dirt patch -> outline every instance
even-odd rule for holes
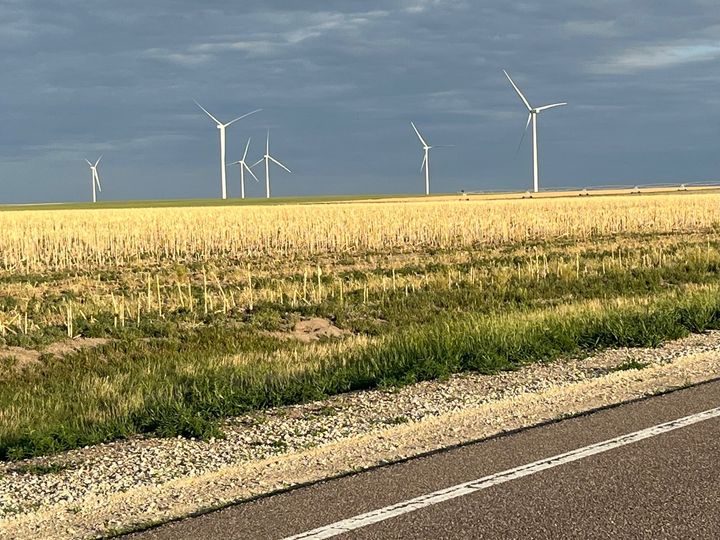
[[[41,351],[15,346],[0,348],[0,359],[4,368],[0,374],[0,378],[8,378],[8,375],[16,374],[28,369],[39,366],[42,363],[41,358],[42,353],[48,353],[60,356],[64,356],[78,351],[84,349],[97,347],[106,344],[110,340],[103,338],[77,338],[71,340],[69,339],[54,343]]]
[[[349,331],[341,329],[334,325],[330,320],[322,318],[313,318],[305,320],[299,321],[290,332],[274,332],[270,334],[281,339],[291,339],[307,343],[324,339],[341,338],[351,334]]]
[[[3,369],[0,373],[0,379],[7,378],[7,374],[13,374],[18,373],[26,369],[36,366],[40,364],[40,352],[20,347],[8,347],[0,349],[0,362],[2,362]]]
[[[73,353],[83,349],[94,348],[108,343],[111,340],[104,338],[76,338],[74,339],[69,339],[54,343],[47,347],[43,352],[49,353],[61,356]]]

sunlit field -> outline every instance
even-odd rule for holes
[[[9,271],[83,270],[146,266],[155,264],[206,261],[216,257],[229,257],[236,261],[278,257],[300,259],[312,256],[459,249],[527,242],[540,242],[560,239],[585,239],[610,235],[685,231],[690,232],[712,228],[717,219],[718,195],[677,196],[607,199],[609,198],[508,201],[461,201],[336,204],[295,206],[186,208],[44,211],[0,213],[0,246],[3,269]]]
[[[604,347],[647,345],[720,326],[718,227],[720,223],[720,193],[672,193],[650,196],[606,196],[493,200],[477,197],[260,205],[0,211],[0,457],[14,459],[145,433],[173,436],[222,436],[221,419],[250,410],[310,400],[356,389],[404,384],[470,370],[492,373],[531,362],[555,360]],[[322,319],[333,332],[298,337],[297,323],[313,318]]]

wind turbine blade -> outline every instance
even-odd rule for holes
[[[423,171],[425,168],[427,160],[427,153],[425,153],[423,158],[420,170]]]
[[[530,124],[532,116],[531,112],[528,116],[528,121],[527,119],[526,125],[521,137],[520,141],[516,150],[516,156],[519,151],[524,140],[524,138],[527,132],[527,130]]]
[[[266,149],[266,154],[269,154],[269,137],[270,131],[268,128],[267,132]]]
[[[263,162],[265,158],[264,157],[262,158],[250,166],[250,168],[253,168]]]
[[[549,109],[561,106],[564,106],[568,104],[566,102],[562,102],[560,103],[556,103],[540,107],[536,109],[538,112]]]
[[[412,126],[418,137],[423,145],[424,146],[428,146],[427,142],[425,141],[418,130],[413,122],[410,122]]]
[[[457,146],[455,145],[435,145],[431,148],[451,148]]]
[[[102,154],[97,160],[95,163],[95,167],[97,167],[103,156]]]
[[[271,156],[268,156],[270,160],[284,169],[288,172],[291,173],[292,171],[280,162]]]
[[[227,166],[229,166],[237,164],[241,164],[244,162],[242,161],[235,161],[237,162],[227,163]]]
[[[251,169],[250,167],[249,167],[243,162],[244,163],[240,166],[244,166],[246,170],[250,173],[255,180],[255,181],[259,183],[259,181],[257,177]]]
[[[251,140],[251,138],[249,138],[246,145],[242,159],[243,163],[244,162],[247,156],[248,151]]]
[[[102,191],[98,173],[96,172],[95,171],[94,178],[95,180],[97,185],[98,191]]]
[[[236,122],[246,117],[261,111],[263,109],[258,109],[236,118],[224,125],[227,127]]]
[[[504,73],[508,79],[518,95],[529,110],[532,110],[532,108],[528,101],[514,82],[511,78],[507,72],[507,71],[503,70]]]
[[[215,117],[210,113],[201,105],[195,100],[193,100],[197,106],[203,110],[207,115],[219,125],[223,124]]]
[[[93,167],[93,164],[87,159],[85,159],[86,163],[91,167]]]

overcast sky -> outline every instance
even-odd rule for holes
[[[501,71],[507,69],[534,106],[565,100],[570,105],[542,113],[539,124],[542,187],[717,180],[720,163],[720,4],[715,0],[575,1],[365,0],[209,1],[186,0],[0,0],[0,119],[0,202],[75,201],[90,198],[90,172],[84,160],[104,155],[100,168],[104,199],[219,197],[218,129],[193,103],[193,97],[225,122],[258,107],[264,110],[228,128],[228,160],[238,160],[248,136],[252,161],[262,156],[266,128],[271,128],[271,152],[294,172],[273,169],[272,191],[277,196],[352,193],[421,193],[421,147],[409,124],[413,119],[430,143],[457,145],[432,151],[432,191],[526,189],[532,185],[530,136],[516,153],[527,114]],[[239,196],[238,167],[228,169],[230,196]],[[262,196],[262,186],[250,181],[248,196]]]

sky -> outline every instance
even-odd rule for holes
[[[543,188],[717,181],[720,162],[720,4],[714,0],[483,1],[455,0],[247,0],[239,1],[143,0],[0,0],[0,203],[82,201],[91,198],[90,170],[84,160],[104,156],[99,166],[103,200],[220,197],[219,137],[213,122],[192,102],[194,98],[224,122],[260,107],[264,110],[228,127],[227,161],[239,160],[248,137],[252,138],[248,161],[261,158],[267,129],[271,129],[271,153],[294,172],[271,168],[273,196],[423,192],[422,149],[409,123],[413,120],[430,144],[455,146],[431,151],[431,191],[525,190],[532,186],[531,134],[518,149],[528,113],[501,71],[506,68],[534,106],[566,100],[570,105],[541,113],[539,122],[541,184]],[[228,167],[229,196],[239,197],[239,171]],[[249,178],[247,196],[264,196],[264,187]]]

